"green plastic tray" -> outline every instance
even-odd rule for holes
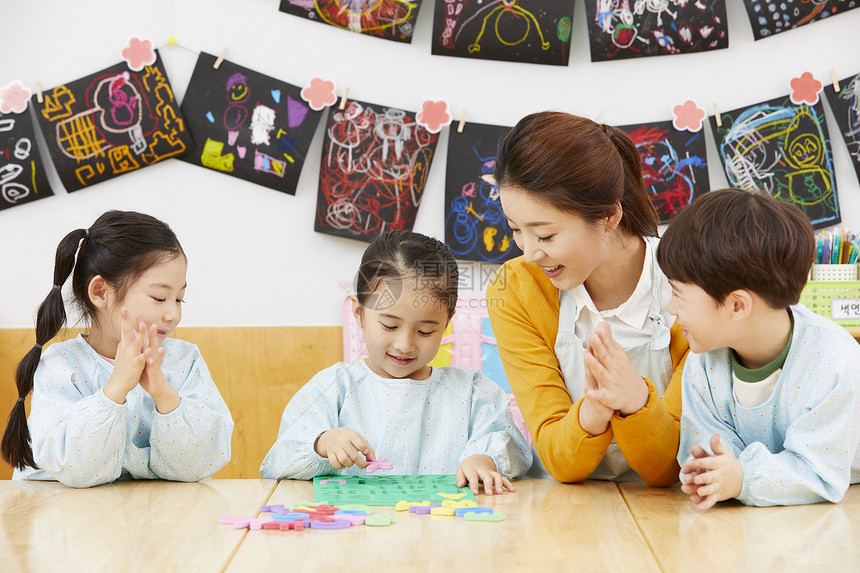
[[[436,494],[441,493],[454,495],[467,494],[457,499],[477,500],[468,487],[457,488],[455,475],[369,475],[365,476],[343,475],[319,476],[314,478],[314,500],[325,501],[332,505],[344,504],[381,505],[393,505],[402,500],[413,502],[430,501],[438,504],[446,498]]]

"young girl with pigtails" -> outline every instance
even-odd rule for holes
[[[111,210],[99,217],[89,229],[77,229],[64,236],[56,251],[53,287],[37,311],[36,343],[20,362],[15,375],[19,398],[11,412],[0,450],[5,460],[16,468],[12,479],[56,480],[73,487],[90,487],[123,478],[195,481],[211,476],[230,460],[233,420],[196,345],[167,337],[180,322],[186,283],[186,256],[171,228],[147,214]],[[46,346],[67,322],[62,287],[71,274],[73,300],[90,324],[88,334]],[[30,419],[25,416],[24,399],[32,391]]]

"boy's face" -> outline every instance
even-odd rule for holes
[[[447,310],[430,290],[424,289],[410,280],[397,281],[381,281],[365,308],[353,298],[353,313],[358,323],[364,330],[365,343],[369,353],[366,364],[379,376],[392,379],[407,378],[423,380],[430,376],[431,370],[428,364],[437,354],[449,318]]]
[[[692,352],[701,353],[729,346],[728,338],[725,334],[732,324],[732,317],[730,308],[724,304],[720,304],[701,288],[693,284],[669,280],[672,290],[672,297],[667,311],[676,316],[678,322],[684,326],[683,336],[688,340]]]

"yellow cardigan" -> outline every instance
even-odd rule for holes
[[[600,462],[614,437],[630,466],[650,485],[670,485],[678,481],[679,468],[676,457],[679,444],[681,404],[681,375],[689,346],[682,333],[683,328],[676,322],[671,329],[670,353],[675,371],[661,401],[650,379],[643,378],[651,391],[646,406],[637,413],[625,417],[616,412],[606,432],[593,436],[580,427],[578,414],[581,400],[572,404],[554,351],[559,321],[559,292],[536,264],[526,264],[521,256],[502,266],[487,289],[487,303],[493,331],[510,385],[544,466],[554,479],[564,482],[577,482],[587,479]]]

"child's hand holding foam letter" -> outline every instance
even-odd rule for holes
[[[361,468],[367,468],[368,462],[375,461],[375,454],[372,448],[365,438],[356,431],[346,427],[340,427],[326,431],[317,438],[315,445],[315,451],[320,456],[328,459],[334,469],[344,469],[355,465]]]

